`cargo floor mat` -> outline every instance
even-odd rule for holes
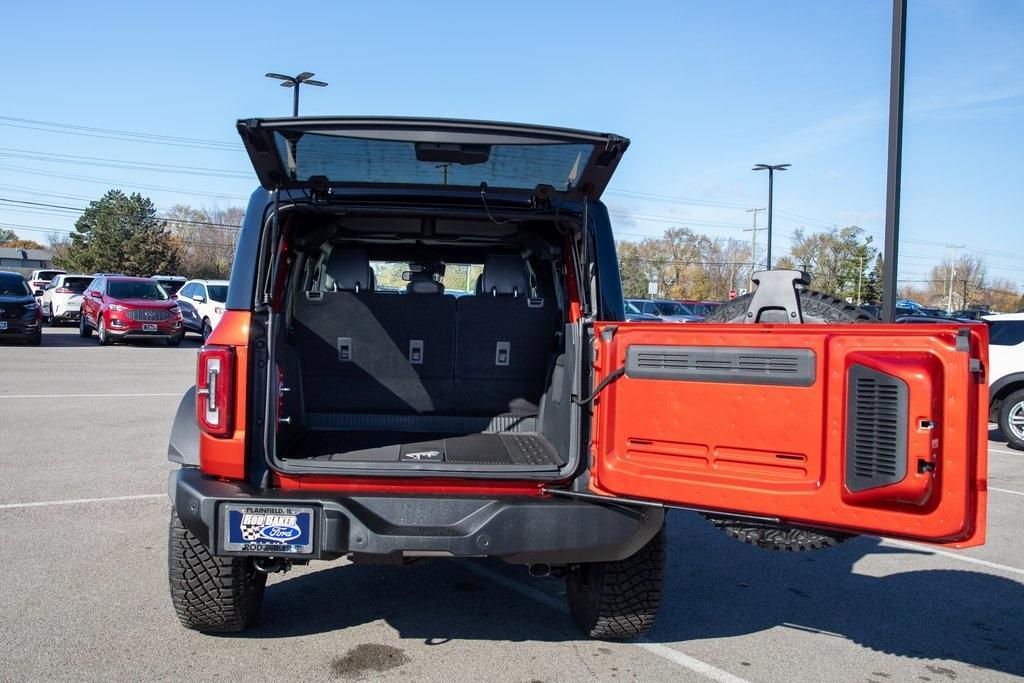
[[[449,463],[453,465],[515,465],[559,467],[564,463],[553,446],[540,434],[519,433],[449,434],[441,435],[375,431],[328,431],[310,430],[290,449],[289,458],[294,459],[346,462],[393,462]]]

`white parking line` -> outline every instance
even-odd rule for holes
[[[749,683],[747,680],[680,652],[668,646],[642,638],[625,644],[633,645],[690,670],[722,683]],[[466,562],[460,565],[490,580],[560,612],[569,613],[567,605],[561,600],[473,562]]]
[[[989,487],[988,490],[997,492],[1017,495],[1024,496],[1024,492],[1000,488],[993,487]]]
[[[40,507],[70,505],[122,501],[139,500],[166,497],[167,494],[142,494],[126,496],[76,499],[50,501],[0,504],[0,509],[6,509]]]
[[[1016,451],[998,448],[989,446],[989,451],[1003,454],[1020,456],[1024,456],[1024,451]]]
[[[936,548],[926,545],[911,542],[892,539],[882,539],[883,544],[911,549],[961,561],[967,563],[974,564],[1001,571],[1024,576],[1024,569],[1000,564],[961,554]]]
[[[185,392],[177,393],[125,393],[93,394],[34,394],[12,395],[0,395],[0,399],[20,399],[43,398],[98,398],[115,397],[119,398],[126,397],[167,397],[172,396],[181,397]]]

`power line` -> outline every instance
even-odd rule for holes
[[[140,170],[154,172],[245,179],[252,179],[253,173],[224,169],[216,169],[149,162],[140,162],[44,152],[12,148],[0,147],[0,157],[97,167],[130,170]]]
[[[238,149],[238,144],[227,141],[163,135],[78,125],[12,117],[0,116],[0,125],[4,126],[55,133],[112,139],[187,147],[211,149],[228,149],[234,151]]]
[[[237,231],[240,229],[240,225],[205,221],[200,221],[185,219],[171,218],[164,216],[159,219],[171,223],[177,223],[197,225]],[[0,202],[51,208],[58,209],[81,212],[87,211],[85,208],[50,204],[4,198],[0,197]]]
[[[211,198],[239,201],[247,201],[245,197],[220,194],[188,189],[135,183],[128,184],[118,180],[90,177],[71,174],[48,172],[32,169],[0,165],[0,169],[13,171],[21,174],[25,173],[47,177],[75,180],[114,187],[132,189],[144,189],[153,191],[177,193],[195,196],[203,196]]]

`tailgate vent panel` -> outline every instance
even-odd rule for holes
[[[630,345],[627,350],[626,377],[640,379],[682,380],[696,382],[727,383],[808,387],[814,384],[816,373],[816,357],[814,351],[807,349],[728,347]]]
[[[855,363],[850,369],[848,376],[847,426],[845,466],[846,486],[852,493],[894,484],[903,480],[907,474],[908,389],[906,383],[896,377]]]

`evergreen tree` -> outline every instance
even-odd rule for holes
[[[880,253],[875,257],[873,266],[867,274],[865,283],[862,289],[862,300],[866,303],[880,304],[884,289],[884,260],[882,254]]]
[[[174,273],[179,265],[179,250],[177,242],[166,229],[166,223],[157,218],[155,208],[151,200],[137,193],[126,195],[118,190],[110,190],[100,199],[92,202],[76,222],[67,252],[55,260],[55,264],[68,270],[88,273],[97,272],[117,272],[129,275],[147,276],[159,273]]]

